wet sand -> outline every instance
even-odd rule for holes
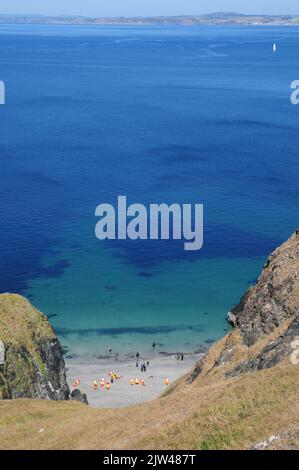
[[[94,407],[115,408],[124,407],[137,404],[154,399],[167,389],[167,385],[164,384],[164,380],[168,377],[170,384],[191,370],[202,354],[186,354],[183,361],[177,359],[175,354],[171,355],[159,355],[149,358],[143,358],[139,360],[139,368],[136,367],[136,358],[128,358],[115,360],[115,357],[104,359],[94,359],[92,363],[80,363],[80,359],[73,360],[69,360],[66,365],[68,370],[67,375],[68,382],[71,390],[73,390],[73,383],[76,379],[80,379],[80,384],[78,387],[82,393],[86,393],[90,406]],[[113,383],[110,390],[100,387],[96,391],[91,387],[95,379],[99,385],[102,378],[110,382],[109,371],[119,375],[121,378]],[[136,377],[145,381],[145,386],[139,385],[130,385],[130,379],[135,379]],[[147,360],[151,361],[145,373],[140,371],[140,365]]]

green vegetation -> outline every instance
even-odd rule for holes
[[[41,374],[47,374],[47,369],[42,359],[37,345],[42,340],[55,338],[55,334],[49,324],[46,317],[31,306],[29,302],[21,296],[8,294],[4,294],[0,296],[0,340],[4,341],[6,352],[6,358],[5,365],[0,372],[0,398],[4,398],[8,396],[9,391],[8,387],[12,388],[18,393],[30,389],[34,380],[37,368]],[[8,375],[11,379],[9,385],[5,379]]]

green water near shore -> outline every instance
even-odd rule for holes
[[[260,258],[210,259],[179,263],[165,262],[156,267],[154,275],[149,277],[140,276],[137,268],[127,264],[99,244],[97,258],[87,246],[84,250],[67,252],[67,246],[59,248],[63,255],[44,259],[45,266],[64,260],[68,261],[69,266],[62,275],[50,280],[46,278],[38,278],[30,281],[26,294],[36,306],[48,315],[69,353],[83,356],[106,355],[111,344],[114,352],[124,355],[138,351],[149,354],[153,340],[157,343],[157,349],[170,352],[185,351],[195,351],[203,347],[207,347],[226,332],[228,327],[225,321],[226,313],[232,306],[232,298],[238,300],[255,278],[265,260]]]

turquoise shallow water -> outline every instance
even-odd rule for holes
[[[47,312],[57,314],[51,320],[72,354],[84,355],[89,354],[106,354],[109,345],[113,346],[113,351],[122,354],[138,351],[149,353],[152,341],[156,342],[161,351],[193,351],[209,345],[226,332],[225,314],[232,305],[232,298],[238,299],[254,277],[259,269],[262,260],[258,259],[249,260],[245,258],[201,260],[197,262],[164,262],[154,267],[154,273],[148,277],[139,276],[138,267],[130,266],[110,252],[99,246],[98,256],[94,257],[93,250],[86,249],[69,253],[67,257],[69,264],[62,275],[51,279],[41,278],[31,280],[25,294]],[[64,260],[67,252],[62,250]]]
[[[7,104],[1,107],[0,170],[1,263],[0,290],[22,293],[47,314],[70,354],[89,355],[106,354],[108,345],[121,354],[150,351],[153,340],[165,351],[192,351],[212,343],[226,331],[225,315],[257,277],[269,253],[298,226],[299,170],[297,146],[299,131],[299,108],[290,104],[290,82],[299,78],[299,29],[275,27],[116,27],[0,25],[0,79],[6,81]],[[104,201],[116,205],[117,195],[127,195],[129,203],[204,203],[204,247],[200,252],[186,253],[179,242],[99,242],[94,235],[96,206]],[[278,47],[276,55],[271,51],[274,40]]]

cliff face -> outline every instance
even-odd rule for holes
[[[238,328],[241,333],[245,343],[249,346],[254,344],[262,337],[272,332],[287,319],[294,319],[299,313],[299,228],[293,236],[273,253],[270,256],[256,285],[247,292],[236,307],[228,314],[228,318],[234,326]]]
[[[69,398],[69,388],[66,381],[65,365],[61,346],[46,317],[31,306],[29,302],[21,296],[8,294],[2,294],[0,300],[0,399],[23,398],[36,398],[56,400],[64,400]]]
[[[245,294],[238,305],[233,308],[228,314],[228,320],[233,327],[233,331],[217,344],[195,368],[188,380],[190,384],[201,374],[207,373],[221,367],[226,377],[236,376],[246,372],[271,368],[285,359],[291,356],[293,350],[292,345],[295,340],[299,338],[299,228],[288,240],[271,254],[256,285],[250,288]]]

